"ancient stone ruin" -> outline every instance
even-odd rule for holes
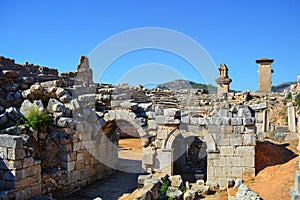
[[[262,59],[256,60],[256,62],[258,65],[259,83],[259,87],[258,91],[261,92],[265,92],[270,93],[271,91],[272,77],[273,69],[271,69],[271,64],[275,61],[272,59],[264,58],[260,58]]]
[[[143,148],[142,162],[139,173],[148,173],[146,180],[141,181],[144,188],[135,199],[142,199],[157,189],[158,179],[152,178],[158,174],[163,176],[170,175],[192,176],[201,181],[192,186],[199,191],[207,187],[216,187],[227,188],[229,180],[255,176],[255,149],[258,142],[268,138],[280,141],[290,140],[299,129],[299,116],[293,104],[285,105],[286,94],[270,93],[270,78],[266,79],[267,84],[260,84],[260,92],[229,92],[230,80],[228,76],[228,69],[224,63],[219,67],[220,75],[216,80],[219,86],[217,94],[204,94],[196,89],[185,89],[174,91],[157,89],[149,90],[141,86],[135,87],[124,84],[116,86],[94,83],[92,79],[92,73],[87,57],[83,56],[75,72],[58,74],[57,70],[28,64],[20,65],[9,59],[0,56],[0,78],[1,82],[0,113],[0,177],[0,199],[27,199],[39,195],[62,196],[75,192],[96,181],[122,170],[118,161],[118,142],[121,135],[126,134],[141,138]],[[52,123],[38,130],[25,126],[22,122],[32,108],[51,113]],[[260,75],[269,77],[271,73],[270,65],[272,60],[257,60],[260,65]],[[277,114],[288,110],[288,125],[285,124],[285,116],[281,117]],[[298,79],[298,83],[295,94],[299,93],[300,83]],[[219,97],[220,93],[227,93],[225,97]],[[171,181],[179,178],[170,177]],[[248,191],[247,187],[240,190]]]

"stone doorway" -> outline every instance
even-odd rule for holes
[[[186,182],[187,181],[194,182],[199,179],[202,179],[206,181],[207,177],[207,144],[198,137],[192,136],[185,138],[182,135],[178,135],[175,140],[173,144],[173,174],[180,174]]]

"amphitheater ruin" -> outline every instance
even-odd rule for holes
[[[118,161],[118,141],[122,133],[141,138],[142,144],[142,164],[138,173],[144,174],[139,177],[139,182],[143,188],[134,199],[158,199],[158,188],[161,183],[156,178],[151,178],[151,174],[169,175],[176,179],[176,175],[190,174],[205,182],[205,187],[214,187],[227,188],[229,180],[247,177],[254,177],[256,173],[255,150],[257,144],[267,138],[279,141],[286,141],[297,138],[300,131],[300,122],[299,111],[292,102],[296,95],[300,93],[300,76],[290,90],[282,93],[271,93],[272,59],[264,58],[256,61],[259,65],[259,92],[231,92],[229,86],[232,80],[228,77],[228,67],[224,64],[220,64],[219,75],[216,79],[218,86],[218,94],[210,94],[205,90],[199,90],[191,88],[176,91],[159,89],[149,90],[141,86],[135,87],[124,84],[116,86],[92,82],[93,75],[87,57],[82,56],[76,71],[59,74],[57,70],[26,63],[18,64],[13,60],[0,56],[0,62],[0,173],[0,199],[27,199],[41,195],[49,195],[53,197],[61,197],[75,192],[96,181],[123,170]],[[49,112],[53,119],[51,124],[36,131],[20,123],[32,107]],[[296,185],[292,195],[295,200],[300,192],[300,186]],[[192,188],[180,196],[190,200],[188,192],[192,193]],[[286,102],[286,98],[289,93],[293,96],[291,102]]]

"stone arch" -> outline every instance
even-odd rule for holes
[[[131,124],[132,124],[139,134],[140,137],[143,138],[147,136],[147,135],[146,131],[142,128],[140,124],[140,120],[138,118],[136,114],[128,110],[110,110],[104,115],[104,119],[106,122],[116,120],[121,120],[129,122]]]
[[[199,138],[205,142],[206,142],[207,146],[207,150],[208,152],[212,152],[217,150],[217,146],[216,142],[211,133],[207,132],[207,134],[206,132],[203,138],[202,137],[201,139],[199,134],[194,134],[191,132],[182,132],[181,130],[177,129],[173,131],[172,131],[169,135],[165,142],[165,146],[164,144],[165,149],[171,149],[176,138],[177,137],[181,134],[189,134],[191,136],[199,137]]]

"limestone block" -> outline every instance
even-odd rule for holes
[[[43,92],[43,87],[41,85],[35,84],[37,85],[32,85],[29,90],[32,95],[41,95]]]
[[[220,149],[221,147],[220,151],[220,155],[223,156],[233,156],[234,151],[234,147],[230,146],[221,146]]]
[[[227,166],[226,160],[227,162],[226,157],[220,157],[219,162],[219,166],[223,167]]]
[[[232,167],[232,177],[239,178],[241,178],[243,175],[242,167]]]
[[[275,132],[288,132],[289,128],[288,130],[288,126],[275,126]]]
[[[206,118],[199,118],[199,125],[203,126],[208,125],[208,119]]]
[[[156,130],[157,129],[157,125],[155,120],[148,120],[148,129],[152,130]]]
[[[226,163],[228,167],[240,167],[242,165],[241,162],[241,158],[239,157],[227,157]]]
[[[26,169],[19,169],[17,170],[12,170],[11,173],[15,176],[16,180],[21,180],[26,178],[27,177],[26,174],[27,176]]]
[[[221,127],[217,125],[209,125],[208,128],[208,132],[212,134],[220,134],[221,132]]]
[[[248,146],[255,146],[256,144],[256,135],[254,134],[245,134],[243,138],[243,145]]]
[[[214,176],[219,177],[223,177],[223,167],[214,167],[215,172],[214,175]]]
[[[150,174],[146,174],[148,175],[139,175],[138,178],[138,184],[140,185],[144,185],[146,180],[151,178],[153,176]]]
[[[218,125],[218,126],[222,125],[223,121],[222,118],[218,117],[213,117],[209,118],[209,123],[208,121],[209,125]]]
[[[223,177],[230,178],[232,177],[232,167],[229,167],[227,166],[223,168]]]
[[[69,127],[75,127],[75,123],[73,118],[62,117],[61,116],[57,122],[57,126],[62,128]]]
[[[183,181],[181,176],[179,175],[173,175],[175,176],[170,176],[169,179],[171,182],[171,186],[179,188],[179,187],[183,185]]]
[[[190,122],[190,118],[188,116],[185,116],[181,117],[181,122],[187,124],[191,123]]]
[[[20,136],[15,136],[4,134],[0,134],[0,147],[10,147],[20,149],[23,147],[23,138]]]
[[[242,118],[231,118],[231,125],[234,126],[239,126],[243,125],[243,123]]]
[[[245,105],[240,105],[242,106],[238,106],[238,117],[241,118],[249,118],[253,116],[254,114],[252,110],[251,111],[249,107]]]
[[[7,158],[11,160],[23,160],[21,159],[25,158],[26,154],[24,149],[20,149],[10,148],[11,147],[7,148]]]
[[[190,124],[194,125],[198,125],[199,123],[199,118],[195,118],[191,117],[190,120]]]
[[[52,112],[50,113],[57,112],[64,112],[66,108],[61,102],[53,98],[49,99],[49,100],[47,108],[48,112]]]
[[[180,110],[175,108],[167,108],[169,109],[164,109],[164,116],[167,117],[175,117],[180,116]]]
[[[25,98],[25,99],[30,97],[32,95],[30,91],[30,89],[26,90],[25,89],[22,93],[23,98]]]
[[[167,189],[167,194],[166,194],[167,196],[172,198],[175,199],[181,199],[179,198],[183,195],[182,191],[177,188],[178,187],[169,186],[168,191]]]
[[[241,163],[243,167],[255,167],[255,157],[253,156],[243,156],[245,157],[241,157]]]
[[[267,102],[264,102],[262,103],[250,105],[251,109],[255,110],[256,111],[263,110],[267,108],[268,107]]]
[[[143,152],[142,159],[143,164],[150,165],[154,165],[154,153],[152,152]]]
[[[255,151],[254,146],[239,146],[241,147],[236,147],[236,151],[235,152],[236,156],[250,156],[250,157],[255,155]]]
[[[24,157],[23,164],[23,168],[32,167],[34,164],[34,159],[31,157],[26,157],[25,159]]]
[[[9,119],[10,118],[12,120],[16,122],[20,121],[23,117],[23,114],[19,112],[16,108],[12,107],[9,108],[5,110],[7,111],[5,111]]]
[[[231,124],[231,118],[227,117],[223,117],[222,119],[221,117],[222,123],[222,125],[227,126]]]
[[[66,92],[63,88],[59,87],[57,88],[55,93],[57,97],[61,97],[62,95],[66,93]]]
[[[61,102],[65,103],[71,100],[73,98],[67,93],[64,94],[59,97],[59,98]]]
[[[241,134],[234,134],[230,136],[230,145],[235,146],[239,146],[243,144],[243,138]]]
[[[218,146],[229,146],[230,144],[230,136],[231,138],[230,134],[214,134],[214,138],[217,143]]]
[[[220,109],[219,112],[219,116],[222,118],[226,117],[225,118],[229,117],[229,113],[228,109]]]
[[[243,133],[248,134],[255,134],[256,132],[256,126],[245,126],[245,132]]]
[[[233,132],[233,127],[231,126],[221,126],[221,133],[224,134],[230,134],[230,136]]]

